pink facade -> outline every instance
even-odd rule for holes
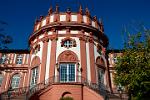
[[[1,69],[0,78],[1,89],[0,91],[2,99],[14,98],[22,100],[26,99],[35,100],[58,100],[65,97],[69,96],[75,100],[103,100],[108,98],[108,95],[114,91],[115,87],[112,81],[112,74],[110,77],[110,73],[108,61],[106,57],[106,48],[108,43],[108,39],[104,33],[103,23],[98,21],[96,17],[92,17],[89,12],[87,8],[85,12],[82,12],[81,6],[76,14],[69,11],[62,13],[59,12],[56,5],[56,10],[53,12],[52,8],[50,8],[48,15],[44,17],[41,16],[40,19],[36,21],[34,26],[34,30],[29,39],[30,50],[15,50],[1,51],[0,56],[1,60],[0,69]]]

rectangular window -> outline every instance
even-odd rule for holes
[[[6,54],[2,54],[2,55],[0,59],[0,64],[4,64],[6,62],[7,58]]]
[[[0,87],[2,84],[3,78],[1,74],[0,77]]]
[[[75,64],[70,64],[72,63],[68,64],[60,64],[60,81],[63,82],[74,82],[75,80]]]
[[[66,21],[66,15],[60,15],[60,21]]]
[[[77,15],[71,15],[71,21],[77,21]]]
[[[98,79],[99,83],[100,83],[104,84],[104,70],[100,68],[98,68]]]
[[[36,67],[32,69],[31,76],[31,81],[30,85],[33,86],[37,84],[38,76],[38,67]]]
[[[23,56],[20,54],[18,54],[16,60],[16,64],[22,64]]]
[[[51,16],[50,17],[50,22],[54,22],[54,15],[53,15]]]
[[[86,23],[87,23],[87,16],[83,16],[83,22]]]

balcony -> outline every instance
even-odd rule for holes
[[[8,91],[2,93],[1,95],[1,99],[4,100],[16,98],[21,98],[25,100],[27,100],[36,93],[38,93],[47,88],[50,86],[57,84],[57,85],[62,84],[77,84],[81,85],[86,86],[91,89],[93,90],[104,97],[106,97],[108,93],[108,91],[105,86],[105,85],[101,83],[102,84],[99,84],[93,83],[87,80],[87,79],[80,76],[76,76],[75,79],[70,80],[70,81],[66,79],[67,80],[64,80],[60,79],[60,76],[54,76],[52,77],[51,77],[44,81],[38,84],[32,86],[20,88],[13,89],[9,89]]]

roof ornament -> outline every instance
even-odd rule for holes
[[[90,12],[87,7],[85,10],[86,15],[89,16],[90,16]]]
[[[40,21],[38,20],[40,19],[36,18],[35,23],[36,24]]]
[[[59,6],[57,4],[56,7],[55,13],[58,13],[59,11]]]
[[[42,14],[40,17],[40,22],[44,17]]]
[[[52,6],[51,6],[48,11],[48,15],[51,15],[53,12]]]
[[[93,17],[94,21],[97,21],[97,16],[96,15]]]
[[[82,15],[83,14],[83,10],[81,4],[79,8],[79,13]]]
[[[99,20],[100,25],[100,29],[103,33],[104,31],[104,30],[102,18]]]

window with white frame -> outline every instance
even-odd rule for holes
[[[22,64],[23,56],[20,54],[18,54],[16,60],[16,64]]]
[[[118,62],[117,57],[114,57],[113,59],[114,63],[117,63]]]
[[[61,40],[61,47],[63,47],[67,48],[67,49],[72,47],[76,47],[76,43],[75,39],[69,38],[65,38]]]
[[[71,21],[77,21],[77,15],[71,15]]]
[[[20,75],[19,74],[15,74],[15,76],[14,74],[11,80],[11,87],[12,89],[17,88],[19,87],[20,77]]]
[[[6,54],[2,54],[2,55],[0,59],[0,64],[4,64],[6,62],[7,58]]]
[[[76,69],[75,71],[76,67],[75,69],[75,64],[71,63],[64,63],[60,64],[60,81],[63,82],[75,82],[75,75],[76,77],[75,73]]]
[[[98,79],[99,83],[105,84],[104,83],[104,69],[100,68],[98,68]]]
[[[0,87],[2,85],[3,77],[0,73]]]
[[[73,46],[73,41],[69,40],[66,40],[64,43],[64,47],[68,48]]]
[[[60,15],[60,21],[66,21],[66,15]]]
[[[31,82],[30,83],[31,87],[37,84],[38,76],[38,67],[36,67],[32,69],[31,72]]]

